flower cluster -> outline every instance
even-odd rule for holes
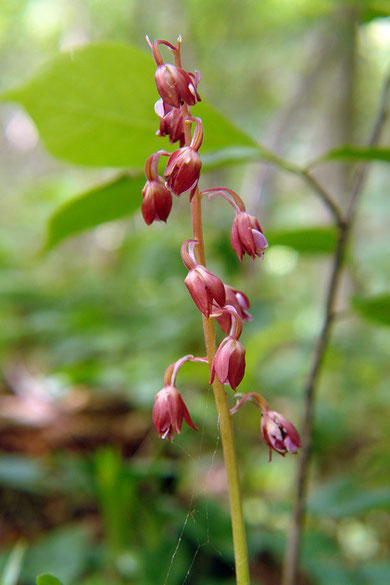
[[[171,209],[174,195],[178,197],[189,191],[189,199],[218,196],[224,198],[232,207],[235,214],[232,225],[231,246],[241,262],[245,254],[253,259],[262,258],[268,245],[258,220],[247,212],[244,203],[237,193],[229,189],[221,188],[199,191],[198,186],[202,164],[198,153],[203,141],[203,127],[201,119],[191,115],[190,107],[201,101],[197,88],[201,77],[199,72],[191,73],[182,69],[180,51],[180,37],[175,46],[166,41],[158,40],[151,43],[147,37],[157,67],[155,81],[160,98],[155,105],[155,111],[159,118],[158,137],[168,136],[170,144],[179,143],[179,148],[171,154],[163,150],[151,155],[145,165],[146,184],[143,190],[142,212],[145,222],[149,225],[155,221],[166,221]],[[195,304],[205,319],[215,318],[225,336],[221,342],[210,365],[210,385],[217,379],[220,384],[228,385],[235,391],[241,382],[245,372],[245,349],[240,340],[244,321],[251,321],[249,300],[244,293],[228,285],[207,269],[198,252],[199,242],[195,237],[182,243],[181,255],[188,272],[184,282]],[[175,385],[178,369],[187,361],[207,362],[207,358],[185,356],[167,368],[164,380],[164,388],[157,394],[153,412],[153,423],[161,438],[172,439],[175,433],[180,433],[184,419],[191,428],[196,429],[185,404]],[[283,455],[287,452],[295,452],[300,445],[299,437],[294,427],[284,417],[266,407],[262,411],[262,434],[269,447]],[[159,46],[164,44],[171,52],[174,58],[174,64],[164,62]],[[162,156],[169,157],[163,173],[159,176],[158,165]]]

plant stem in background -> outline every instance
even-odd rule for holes
[[[319,377],[325,354],[328,347],[335,315],[335,303],[343,269],[343,263],[348,242],[355,216],[358,202],[366,180],[369,164],[367,163],[359,166],[355,173],[349,195],[345,218],[334,215],[338,229],[338,241],[334,255],[326,298],[323,324],[314,350],[313,361],[304,393],[304,412],[301,437],[303,446],[298,465],[296,482],[293,515],[286,551],[282,585],[296,585],[302,533],[305,514],[306,497],[311,453],[311,447],[314,407]],[[380,136],[388,116],[390,88],[390,72],[386,77],[377,113],[369,141],[367,146],[374,146],[379,142]],[[318,180],[315,187],[318,193]]]

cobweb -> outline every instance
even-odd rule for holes
[[[206,491],[207,480],[213,469],[216,455],[219,449],[220,439],[220,426],[218,417],[216,424],[216,437],[214,449],[210,457],[210,462],[206,474],[201,474],[201,467],[202,455],[205,432],[205,422],[200,426],[200,439],[198,443],[198,447],[191,453],[185,449],[177,440],[172,443],[186,454],[194,463],[194,472],[197,478],[203,477],[203,486],[199,491],[199,486],[192,488],[187,510],[177,541],[174,546],[167,572],[161,585],[169,585],[170,577],[186,531],[189,521],[194,524],[197,545],[182,580],[181,585],[185,585],[190,575],[195,563],[197,557],[202,548],[206,547],[211,547],[224,562],[234,573],[234,568],[221,552],[210,540],[210,530],[208,500],[206,496],[204,510],[206,529],[196,530],[197,521],[196,516],[199,511],[194,504],[195,498],[195,490],[198,500],[202,498]],[[210,400],[205,400],[205,415],[204,420],[207,419],[207,411],[209,407]],[[208,392],[210,396],[211,387],[209,385]]]

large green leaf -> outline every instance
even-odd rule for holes
[[[267,232],[267,238],[271,246],[276,245],[287,246],[292,248],[301,253],[308,254],[325,254],[334,252],[337,236],[335,228],[329,228],[317,227],[315,228],[309,228],[294,230]]]
[[[312,167],[318,164],[329,161],[338,160],[361,161],[361,160],[374,161],[390,162],[390,147],[358,147],[346,145],[341,147],[336,148],[329,151],[323,155],[309,163],[308,168]]]
[[[62,585],[61,581],[57,578],[50,574],[42,574],[37,577],[36,581],[36,585]]]
[[[81,165],[123,167],[142,170],[147,156],[153,152],[168,146],[168,140],[155,137],[158,119],[153,110],[154,103],[158,97],[154,82],[155,64],[148,53],[135,47],[116,44],[96,44],[58,55],[48,66],[23,87],[8,92],[2,96],[2,100],[13,100],[21,103],[33,119],[48,150],[56,157]],[[261,157],[261,152],[254,141],[205,102],[201,102],[193,110],[193,114],[202,118],[205,130],[205,139],[202,152],[213,152],[225,149],[248,147],[252,156],[254,152]]]
[[[123,217],[132,213],[140,207],[141,199],[141,191],[145,182],[145,178],[133,178],[124,176],[109,183],[103,185],[70,200],[57,209],[50,219],[48,224],[46,241],[44,249],[47,250],[52,248],[61,241],[69,236],[103,223]]]
[[[370,297],[356,297],[352,299],[352,305],[359,314],[366,319],[383,325],[390,326],[390,293],[383,294]]]

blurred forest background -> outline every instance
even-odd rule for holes
[[[179,255],[179,245],[191,234],[186,197],[176,200],[167,224],[144,225],[140,211],[71,237],[47,251],[43,251],[49,218],[65,202],[116,175],[113,169],[82,167],[54,159],[41,143],[36,127],[20,104],[5,100],[0,109],[0,170],[2,190],[0,201],[0,355],[0,585],[31,585],[39,572],[53,572],[67,585],[232,585],[234,581],[230,522],[216,413],[204,366],[185,365],[177,381],[199,431],[195,434],[187,428],[171,443],[160,441],[150,422],[152,406],[167,365],[186,353],[203,354],[201,321],[183,283],[186,272]],[[148,52],[144,35],[174,42],[180,33],[183,38],[183,62],[187,70],[199,69],[203,77],[198,92],[240,129],[290,161],[302,165],[334,147],[346,144],[364,145],[373,122],[390,54],[389,3],[381,0],[213,0],[2,0],[0,6],[0,91],[22,85],[59,52],[98,41],[130,43]],[[300,581],[304,585],[383,585],[390,582],[390,428],[388,423],[390,368],[390,296],[388,165],[374,160],[359,209],[337,307],[337,320],[320,381],[314,433],[314,451]],[[260,391],[299,428],[303,406],[303,390],[322,320],[334,240],[329,212],[301,178],[273,165],[257,162],[222,166],[203,174],[201,187],[228,186],[241,194],[250,212],[258,216],[271,245],[263,261],[239,263],[229,245],[232,212],[220,200],[208,203],[205,227],[210,267],[226,281],[248,293],[253,321],[244,328],[243,342],[247,349],[247,371],[240,392]],[[234,417],[243,488],[253,585],[277,585],[292,507],[292,493],[297,457],[274,457],[271,464],[260,436],[258,411],[247,406]],[[317,166],[316,175],[343,206],[352,163],[333,162]],[[151,123],[158,129],[152,100],[149,107]],[[389,124],[381,143],[389,144]],[[133,70],[118,72],[131,79]]]

